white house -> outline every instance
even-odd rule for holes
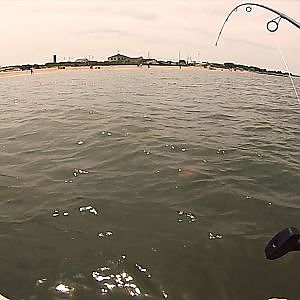
[[[89,60],[86,58],[79,58],[81,59],[77,59],[76,58],[75,63],[89,63]]]
[[[118,63],[125,64],[140,64],[142,62],[143,58],[143,57],[132,58],[118,53],[118,54],[108,57],[108,62]]]
[[[130,59],[130,57],[123,55],[118,53],[118,54],[108,57],[108,61],[111,62],[124,62]]]

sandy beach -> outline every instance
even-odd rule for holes
[[[91,69],[87,66],[77,67],[67,67],[64,69],[60,69],[56,67],[47,68],[39,69],[33,69],[33,74],[31,75],[30,70],[21,71],[17,70],[7,71],[0,71],[0,78],[12,77],[25,76],[32,76],[37,75],[46,74],[57,72],[80,72],[108,70],[114,71],[117,70],[133,70],[148,69],[147,66],[139,67],[132,65],[112,65],[110,66],[102,66],[96,68]],[[239,70],[234,71],[230,69],[212,69],[206,68],[199,66],[185,66],[181,68],[181,71],[192,71],[197,70],[201,71],[228,72],[248,73],[247,71],[243,71]],[[178,66],[158,66],[154,65],[156,66],[151,66],[150,70],[161,69],[174,69],[178,70]]]
[[[56,67],[51,67],[53,68],[34,69],[33,68],[33,73],[32,75],[39,74],[44,74],[56,72],[60,72],[79,71],[88,71],[90,70],[89,67],[67,67],[64,69],[60,69]],[[27,76],[31,76],[31,73],[30,70],[18,71],[19,70],[13,71],[15,70],[11,71],[4,71],[0,72],[0,78],[4,77],[8,77]]]

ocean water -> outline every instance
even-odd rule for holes
[[[267,261],[264,256],[264,246],[273,235],[287,226],[300,227],[300,125],[300,107],[288,78],[246,73],[211,71],[198,69],[116,67],[82,71],[63,71],[0,79],[0,292],[12,299],[122,299],[243,300],[266,299],[276,296],[297,299],[300,267],[300,253],[291,253],[276,261]],[[300,90],[300,80],[296,77],[295,84]]]

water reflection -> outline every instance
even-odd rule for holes
[[[82,299],[128,299],[133,298],[168,299],[266,299],[271,295],[286,295],[290,299],[297,298],[298,292],[288,287],[297,285],[299,261],[294,255],[278,264],[266,265],[262,252],[264,242],[281,226],[299,223],[299,123],[297,111],[289,108],[289,88],[284,78],[272,78],[254,74],[232,74],[194,70],[185,72],[158,68],[146,73],[135,68],[126,71],[121,68],[113,71],[70,73],[35,76],[34,82],[25,78],[0,79],[0,109],[3,113],[0,122],[1,203],[0,226],[1,248],[0,290],[14,299],[46,300],[63,298]],[[249,93],[249,86],[255,87],[255,93]]]

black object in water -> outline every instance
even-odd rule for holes
[[[300,251],[300,244],[299,237],[300,239],[300,234],[297,228],[291,227],[290,227],[283,230],[278,233],[270,240],[265,249],[265,252],[267,259],[272,260],[279,258],[289,252],[294,251]]]

